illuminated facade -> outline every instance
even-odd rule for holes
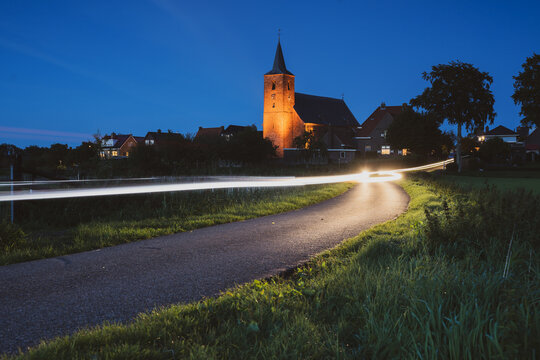
[[[350,160],[354,157],[354,143],[355,129],[360,126],[346,105],[343,99],[339,99],[309,95],[295,92],[295,76],[286,67],[280,42],[278,42],[272,70],[264,75],[264,101],[263,124],[263,136],[271,140],[277,147],[277,157],[283,157],[285,151],[294,151],[293,142],[295,138],[303,135],[304,131],[311,131],[327,145],[329,158],[335,157]]]

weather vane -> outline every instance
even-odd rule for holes
[[[280,39],[280,34],[281,30],[282,29],[278,28],[278,42]]]

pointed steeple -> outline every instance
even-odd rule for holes
[[[281,46],[280,41],[278,38],[278,42],[274,61],[272,70],[266,73],[265,75],[279,74],[283,74],[294,75],[286,69],[285,63]]]

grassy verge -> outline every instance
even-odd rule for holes
[[[343,193],[353,185],[349,183],[320,186],[311,186],[299,188],[277,189],[204,191],[199,193],[158,195],[131,197],[119,197],[109,204],[110,199],[63,201],[30,204],[23,208],[28,214],[26,218],[33,221],[22,224],[22,230],[29,235],[24,234],[19,227],[12,227],[7,224],[0,224],[0,245],[4,250],[0,255],[0,265],[62,255],[106,247],[153,237],[191,230],[203,227],[243,220],[297,209],[329,199]],[[65,221],[74,225],[65,229],[54,226],[54,221]],[[109,220],[102,213],[108,214]],[[98,212],[95,218],[93,212]]]
[[[472,176],[457,176],[445,175],[440,180],[450,184],[458,185],[466,189],[480,189],[489,186],[494,186],[503,191],[512,190],[520,188],[526,189],[532,191],[537,194],[540,194],[540,178],[522,178],[498,177],[484,176],[480,177]]]
[[[255,281],[201,302],[158,309],[148,314],[142,314],[129,325],[107,324],[44,344],[19,357],[34,359],[57,358],[203,359],[304,358],[536,358],[540,347],[540,264],[538,257],[540,225],[538,198],[526,192],[500,193],[492,189],[468,193],[436,183],[430,178],[413,178],[401,183],[412,198],[407,212],[397,219],[372,228],[338,247],[319,256],[286,278],[276,277],[266,281]]]

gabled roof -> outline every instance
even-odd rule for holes
[[[338,99],[304,94],[300,93],[295,93],[295,103],[294,108],[297,113],[304,123],[311,123],[324,125],[341,126],[348,126],[357,127],[359,124],[350,110],[342,99]]]
[[[224,127],[222,125],[221,127],[205,128],[201,127],[200,126],[195,138],[206,137],[219,137],[222,133],[224,131]]]
[[[386,114],[390,114],[394,118],[402,112],[402,106],[385,106],[383,107],[379,106],[364,122],[361,127],[357,134],[358,137],[369,137],[372,131],[376,128],[379,123],[384,117]]]
[[[294,75],[286,69],[285,63],[282,50],[279,39],[278,42],[274,61],[272,70],[266,73],[265,75],[282,74],[283,74]]]
[[[116,134],[112,133],[114,134],[103,136],[103,140],[107,141],[108,140],[113,140],[112,145],[107,146],[103,146],[103,148],[119,148],[133,135],[129,134]]]
[[[137,143],[144,143],[145,139],[145,137],[137,136],[133,136]]]
[[[515,132],[501,125],[500,125],[495,128],[491,130],[486,132],[484,135],[501,136],[515,136],[519,135]]]

